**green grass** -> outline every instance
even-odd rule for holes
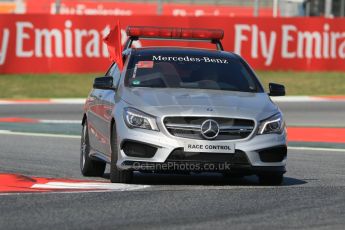
[[[285,85],[287,95],[345,95],[345,72],[321,72],[317,73],[305,72],[258,72],[258,75],[262,83],[267,90],[269,82],[279,83]]]
[[[0,75],[0,98],[51,98],[85,98],[89,92],[91,88],[93,80],[98,74],[68,74],[70,75],[62,74],[36,75],[29,74],[27,75]]]
[[[18,98],[16,99],[30,98],[85,98],[90,90],[91,88],[94,77],[99,76],[96,74],[76,74],[64,75],[60,74],[38,75],[29,75],[0,75],[0,98]],[[285,72],[258,72],[259,78],[266,88],[267,88],[269,82],[281,83],[286,86],[287,95],[345,95],[345,73],[325,73]]]

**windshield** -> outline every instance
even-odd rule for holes
[[[173,88],[184,88],[207,89],[223,90],[249,92],[258,92],[262,91],[253,73],[240,60],[215,56],[202,56],[150,55],[144,56],[136,56],[131,60],[124,85],[131,87]]]

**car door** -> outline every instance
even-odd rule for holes
[[[104,147],[109,141],[105,135],[105,128],[104,126],[106,121],[104,121],[105,117],[103,113],[103,109],[102,98],[107,90],[99,89],[93,89],[90,94],[89,99],[89,108],[87,114],[88,119],[89,137],[90,144],[92,149],[100,153],[107,154]],[[116,66],[112,64],[105,75],[106,76],[110,76]]]
[[[116,90],[110,90],[112,89],[107,90],[103,90],[102,92],[102,96],[100,98],[100,107],[99,105],[101,121],[102,124],[100,125],[101,129],[100,130],[104,138],[105,139],[101,141],[101,150],[102,152],[110,157],[111,151],[110,145],[111,141],[110,138],[111,128],[112,112],[115,105],[115,98]],[[114,63],[108,71],[106,76],[114,78],[113,79],[114,89],[117,85],[119,81],[121,72],[120,71],[116,64]]]
[[[100,113],[100,108],[99,110],[100,103],[101,103],[99,98],[101,97],[102,93],[103,90],[99,89],[93,89],[90,94],[89,98],[88,99],[88,104],[87,117],[88,121],[89,137],[90,145],[92,149],[99,152],[101,149],[100,141],[102,137],[101,138],[100,128],[101,120],[99,115]]]

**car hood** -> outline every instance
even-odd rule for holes
[[[121,91],[120,97],[131,106],[153,115],[158,116],[163,116],[167,115],[172,116],[221,116],[228,117],[249,118],[259,120],[264,119],[278,112],[279,108],[270,99],[266,93],[254,93],[216,90],[194,89],[158,88],[132,88],[124,87]]]

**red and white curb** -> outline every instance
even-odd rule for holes
[[[20,132],[8,130],[0,130],[0,135],[20,136],[36,137],[59,138],[79,139],[80,139],[80,135],[61,134],[56,134],[42,133],[24,132]]]
[[[345,144],[345,128],[323,127],[288,127],[287,129],[288,137],[288,141],[297,142],[309,142],[326,143]],[[42,133],[28,132],[22,132],[7,130],[0,130],[0,135],[18,135],[27,136],[50,137],[76,138],[80,139],[80,135],[71,135]],[[73,123],[80,124],[82,121],[73,121]],[[0,123],[5,121],[1,117],[0,119]],[[15,120],[5,122],[12,122],[17,123]],[[39,124],[39,120],[35,122]],[[26,123],[23,120],[22,123]],[[60,122],[63,123],[63,121]]]
[[[37,123],[56,124],[81,124],[81,120],[58,120],[40,119],[31,118],[19,117],[0,117],[0,123]]]
[[[48,104],[83,104],[85,103],[85,99],[75,98],[65,98],[63,99],[18,99],[0,99],[0,105],[10,105],[15,104],[13,105],[33,104],[37,105],[38,104],[43,104],[41,105]]]
[[[53,192],[81,192],[110,191],[127,191],[144,189],[150,187],[149,185],[141,185],[127,184],[111,183],[96,181],[85,181],[69,179],[44,178],[38,177],[28,177],[23,175],[11,174],[0,174],[0,194],[17,193],[30,193]]]
[[[281,97],[271,97],[272,100],[276,102],[328,102],[337,101],[341,101],[345,102],[345,96],[283,96]]]
[[[9,99],[0,99],[0,105],[8,105],[37,104],[43,104],[41,105],[48,104],[77,104],[75,105],[83,104],[85,103],[85,99],[79,98],[64,98],[62,99]],[[292,96],[276,97],[272,97],[272,100],[276,102],[322,102],[327,101],[325,102],[332,101],[345,101],[345,95],[343,96]]]

